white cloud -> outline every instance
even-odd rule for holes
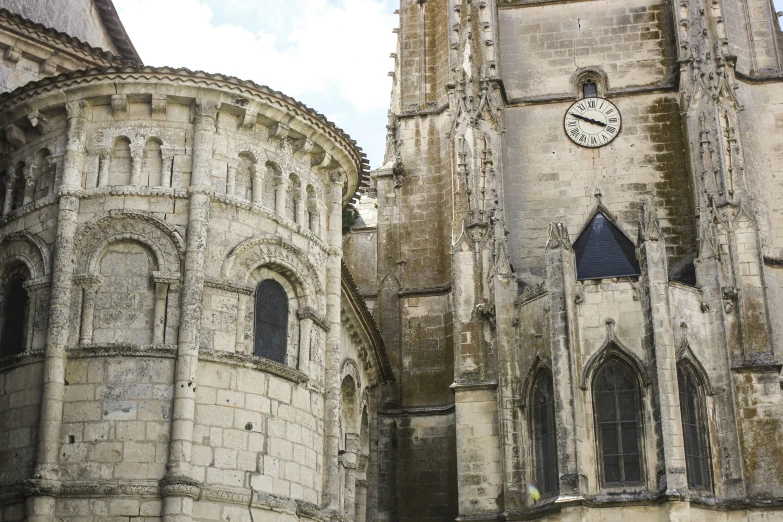
[[[232,75],[264,84],[293,96],[340,98],[339,105],[348,106],[357,113],[385,111],[388,106],[390,85],[387,73],[392,66],[387,57],[394,49],[395,39],[390,29],[396,25],[396,18],[383,0],[343,0],[337,3],[324,0],[224,0],[220,8],[234,15],[247,15],[247,24],[216,24],[213,10],[206,0],[115,0],[115,5],[140,55],[150,65],[181,66]],[[336,107],[313,107],[325,111],[337,112]]]

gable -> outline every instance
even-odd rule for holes
[[[608,219],[598,211],[574,243],[573,248],[576,258],[577,280],[609,278],[614,277],[637,276],[641,273],[635,254],[635,244],[626,236]]]

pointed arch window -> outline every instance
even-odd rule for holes
[[[683,362],[678,365],[678,382],[681,414],[685,451],[688,486],[695,489],[711,490],[711,461],[708,440],[705,401],[702,384],[691,364],[687,362]]]
[[[26,333],[28,306],[28,294],[23,283],[30,277],[26,267],[21,265],[14,268],[6,275],[5,282],[2,288],[2,305],[0,309],[0,320],[2,324],[0,328],[0,358],[21,353],[26,349]]]
[[[552,374],[546,370],[541,370],[536,378],[531,397],[531,417],[534,458],[534,472],[535,484],[544,498],[556,495],[559,489],[558,478],[557,448],[553,381]]]
[[[288,297],[284,288],[278,282],[271,279],[266,279],[258,284],[255,297],[254,351],[254,355],[273,360],[282,364],[286,364],[287,348],[288,313]]]
[[[603,487],[637,486],[642,485],[641,422],[641,409],[639,383],[631,367],[619,358],[615,357],[607,361],[597,372],[593,383],[594,397],[594,411],[598,441],[599,457]]]

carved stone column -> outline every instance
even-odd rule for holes
[[[286,203],[287,181],[285,176],[281,176],[275,180],[275,210],[276,214],[282,217],[286,215]]]
[[[161,147],[162,163],[161,183],[163,187],[172,187],[173,178],[173,164],[175,153],[174,149],[169,147]]]
[[[98,291],[103,283],[103,279],[100,275],[88,274],[86,275],[77,276],[73,279],[76,284],[81,286],[83,295],[82,300],[82,308],[79,341],[80,346],[92,343],[94,326],[94,315],[95,299]]]
[[[355,507],[354,518],[355,522],[366,522],[367,504],[367,472],[369,456],[367,455],[359,455],[357,459],[357,478],[355,484]]]
[[[135,186],[140,186],[141,182],[143,161],[143,155],[144,149],[140,146],[131,147],[131,165],[132,169],[130,181],[130,185]]]
[[[25,351],[30,352],[33,347],[36,319],[36,311],[43,296],[43,290],[49,286],[49,281],[45,277],[33,280],[28,280],[22,285],[28,293],[28,299],[26,315],[25,336]]]
[[[107,147],[108,148],[101,149],[99,153],[99,168],[97,184],[98,187],[104,187],[108,185],[109,181],[109,174],[110,170],[112,149]]]
[[[235,197],[236,191],[236,177],[237,169],[235,165],[229,164],[227,168],[226,194],[229,197]]]
[[[349,521],[353,521],[355,516],[355,508],[357,463],[357,457],[359,449],[359,435],[354,433],[347,433],[345,436],[345,452],[342,456],[342,462],[345,469],[344,501],[343,510],[343,519]]]
[[[306,230],[310,224],[305,222],[305,210],[307,203],[304,197],[305,193],[305,189],[301,185],[292,189],[295,190],[294,197],[296,201],[295,210],[295,221],[299,226]]]
[[[3,205],[2,214],[6,215],[11,212],[17,180],[13,166],[9,166],[4,180],[6,187],[5,198]]]
[[[669,303],[668,270],[666,247],[656,212],[648,200],[643,207],[639,229],[639,258],[641,266],[640,291],[645,320],[645,351],[652,378],[653,390],[656,395],[653,406],[655,435],[659,438],[657,462],[658,489],[669,495],[687,494],[687,483],[685,454],[679,398],[675,348],[671,319],[673,312]]]
[[[38,169],[34,165],[30,165],[26,167],[24,177],[24,192],[22,205],[25,205],[33,201],[35,189],[37,174],[39,174]]]
[[[310,367],[309,362],[311,357],[310,354],[311,331],[313,323],[312,316],[308,313],[310,309],[300,309],[298,312],[298,316],[300,320],[299,326],[300,332],[299,341],[300,339],[300,347],[298,357],[298,369],[312,378],[315,377],[310,374]]]
[[[263,200],[263,172],[255,165],[250,166],[250,174],[252,186],[252,203],[254,204],[261,205]]]
[[[575,260],[568,232],[563,223],[550,223],[546,253],[547,277],[550,299],[552,330],[552,365],[554,386],[555,412],[557,422],[559,489],[561,499],[566,500],[581,496],[583,475],[579,469],[577,438],[578,418],[575,409],[575,389],[577,380],[574,374],[575,361],[573,355],[577,347],[574,337],[577,328],[575,324],[574,293],[576,274]]]
[[[340,335],[342,232],[342,189],[346,179],[345,173],[339,170],[330,171],[327,181],[326,198],[329,210],[327,239],[328,247],[326,292],[327,314],[327,323],[330,328],[327,334],[325,365],[325,390],[324,413],[325,430],[324,441],[324,468],[323,473],[324,483],[322,504],[326,509],[339,510],[339,467],[338,458],[341,414],[340,405]]]
[[[62,189],[59,205],[52,274],[49,319],[43,376],[43,390],[38,434],[39,434],[35,479],[38,491],[57,489],[59,482],[58,468],[59,462],[59,440],[62,422],[65,375],[65,352],[69,331],[74,252],[74,240],[76,235],[79,200],[76,194],[80,185],[84,159],[86,135],[85,128],[90,108],[89,104],[82,99],[66,103],[67,119],[67,137]],[[54,522],[54,497],[37,493],[26,500],[27,522]]]
[[[191,476],[190,462],[195,408],[195,389],[197,385],[198,347],[198,336],[203,304],[204,274],[210,204],[214,189],[211,184],[211,175],[214,137],[219,104],[218,100],[196,99],[195,106],[191,185],[189,189],[190,199],[186,245],[185,267],[182,290],[179,338],[175,372],[173,415],[166,477],[162,480],[162,488],[165,495],[163,505],[163,522],[182,522],[192,520],[192,503],[187,500],[187,495],[178,493],[183,485],[197,489],[199,484]]]
[[[235,340],[235,352],[241,354],[252,354],[252,347],[248,347],[246,339],[246,319],[248,303],[253,299],[253,288],[249,286],[248,288],[243,290],[238,289],[237,294],[237,314]]]
[[[152,343],[156,345],[165,344],[166,316],[170,285],[178,285],[180,281],[180,273],[165,273],[155,271],[152,275],[155,286],[155,299],[153,328]]]

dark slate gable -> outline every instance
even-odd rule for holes
[[[578,280],[631,276],[637,276],[641,273],[635,254],[635,245],[613,224],[602,213],[598,212],[577,239],[573,246],[576,257],[577,275]]]

